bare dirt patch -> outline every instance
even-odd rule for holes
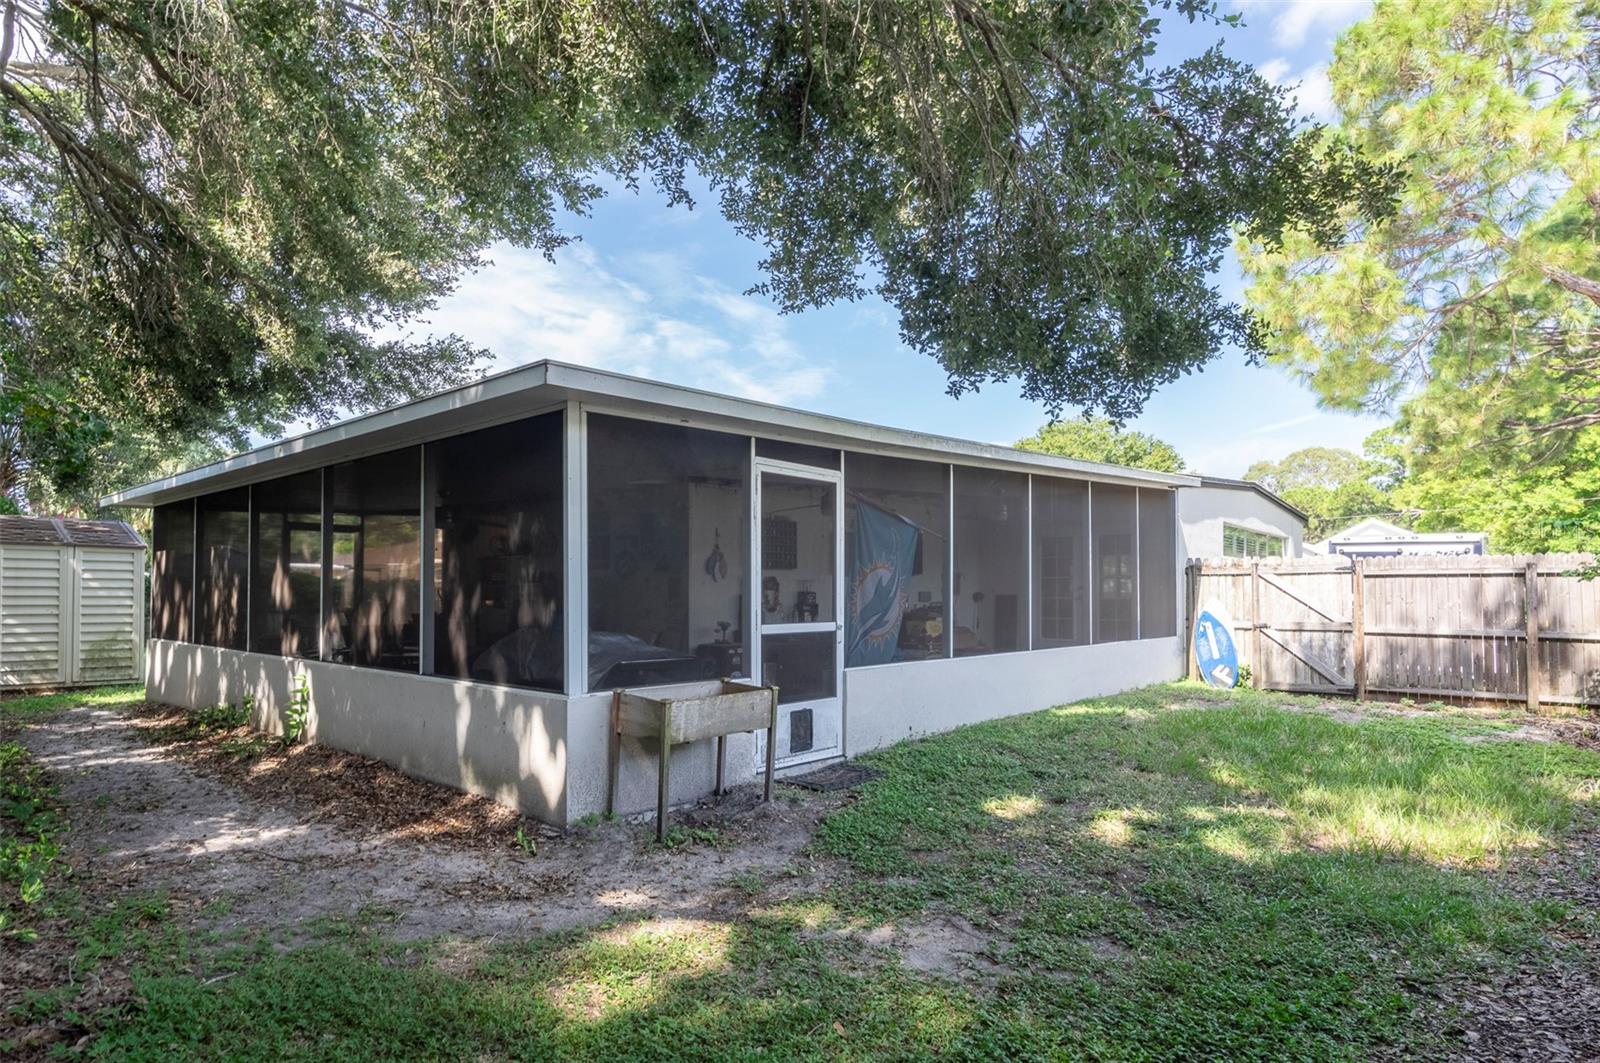
[[[981,980],[1014,971],[995,957],[996,939],[965,919],[955,915],[944,915],[925,922],[908,924],[897,927],[893,940],[905,965],[911,969],[958,979],[969,979],[976,975]]]
[[[594,924],[634,912],[696,916],[726,904],[736,876],[784,870],[806,845],[828,802],[783,800],[760,804],[734,792],[743,810],[719,831],[715,844],[666,849],[652,845],[645,830],[621,821],[566,833],[543,827],[533,856],[514,842],[517,813],[406,776],[361,757],[308,747],[273,755],[274,764],[226,763],[224,758],[152,744],[151,719],[80,707],[29,725],[19,736],[38,762],[53,774],[74,817],[68,845],[95,884],[120,892],[158,890],[211,907],[215,927],[292,931],[307,921],[380,909],[392,915],[394,937],[495,937]]]

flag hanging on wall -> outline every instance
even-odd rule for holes
[[[862,501],[856,508],[855,549],[855,569],[849,590],[846,639],[848,666],[879,664],[894,660],[907,598],[906,586],[913,568],[918,536],[918,528],[897,516]]]

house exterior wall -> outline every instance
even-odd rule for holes
[[[191,708],[252,700],[254,726],[281,735],[288,700],[303,678],[310,695],[308,740],[384,760],[411,775],[490,798],[558,826],[604,811],[608,776],[609,693],[574,697],[154,639],[148,653],[146,687],[151,700]],[[912,737],[1176,678],[1183,672],[1181,638],[1160,639],[849,669],[845,675],[845,740],[851,757]],[[623,816],[649,812],[655,808],[657,748],[653,741],[629,739],[622,743],[616,809]],[[669,802],[675,806],[691,803],[711,791],[715,777],[715,741],[709,740],[673,748]],[[725,784],[737,785],[758,779],[761,737],[754,733],[728,736]],[[682,696],[703,692],[700,684],[651,690],[656,697]]]
[[[411,775],[488,797],[547,822],[567,823],[568,709],[565,697],[528,690],[152,639],[146,673],[147,695],[151,700],[191,708],[254,699],[254,725],[280,735],[290,694],[303,677],[310,693],[308,740],[383,760]]]
[[[1189,558],[1223,557],[1223,528],[1226,524],[1286,538],[1284,557],[1298,557],[1303,555],[1304,522],[1253,490],[1223,487],[1200,486],[1179,488],[1177,505],[1185,556]]]
[[[904,740],[991,719],[1035,711],[1083,698],[1105,695],[1147,684],[1178,679],[1185,667],[1181,638],[1175,637],[972,657],[896,663],[845,671],[845,730],[847,751],[852,756]]]

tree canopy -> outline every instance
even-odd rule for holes
[[[1033,435],[1017,442],[1017,448],[1053,455],[1165,472],[1182,472],[1185,462],[1173,446],[1149,434],[1122,429],[1109,419],[1089,416],[1068,420],[1052,422]]]
[[[1343,448],[1311,447],[1295,451],[1278,461],[1257,461],[1246,470],[1244,478],[1258,482],[1308,515],[1306,534],[1308,541],[1319,541],[1367,516],[1380,515],[1392,522],[1398,518],[1388,491],[1381,481],[1384,471],[1379,463]]]
[[[0,489],[89,494],[106,472],[196,441],[231,444],[291,420],[380,405],[470,377],[479,354],[461,337],[385,339],[448,291],[497,239],[554,253],[570,238],[560,219],[595,202],[603,176],[656,186],[681,203],[688,173],[702,175],[735,228],[766,246],[764,289],[787,310],[878,292],[897,309],[905,342],[941,360],[954,393],[1008,377],[1054,411],[1069,405],[1131,417],[1156,386],[1202,364],[1227,343],[1256,344],[1249,316],[1207,280],[1237,226],[1271,247],[1286,230],[1333,240],[1349,211],[1381,217],[1393,187],[1390,172],[1296,119],[1282,91],[1218,48],[1168,67],[1152,63],[1160,15],[1222,26],[1212,0],[1040,4],[710,0],[701,3],[433,1],[0,0],[0,418],[6,426]]]
[[[1579,542],[1600,543],[1600,493],[1592,473],[1600,442],[1600,71],[1600,5],[1590,0],[1381,0],[1370,17],[1341,36],[1329,76],[1342,117],[1338,134],[1367,155],[1400,166],[1405,178],[1394,216],[1376,223],[1351,214],[1340,246],[1294,233],[1279,246],[1246,240],[1240,256],[1252,278],[1246,300],[1259,316],[1272,358],[1303,377],[1327,405],[1399,411],[1393,449],[1404,455],[1408,476],[1394,499],[1415,509],[1419,528],[1487,527],[1498,550],[1570,549]]]

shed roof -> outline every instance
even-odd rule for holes
[[[1308,515],[1257,481],[1208,476],[1201,476],[1202,486],[1253,491],[1305,523],[1309,521]]]
[[[80,546],[144,549],[145,543],[126,522],[54,517],[0,515],[0,544],[13,545]]]
[[[1171,487],[1199,485],[1198,476],[1154,472],[1035,453],[1004,446],[870,424],[549,360],[542,360],[426,397],[348,420],[102,498],[103,506],[150,506],[466,432],[578,401],[600,410],[668,420],[723,431],[901,457],[960,462],[1139,485]]]

